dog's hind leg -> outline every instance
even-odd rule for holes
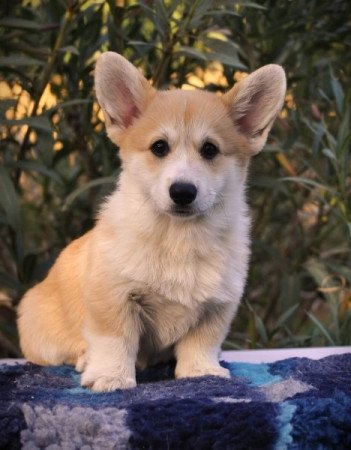
[[[83,339],[67,322],[62,313],[57,295],[50,292],[50,297],[46,296],[45,287],[41,284],[28,291],[21,303],[18,310],[18,324],[20,339],[20,345],[25,358],[34,363],[42,365],[77,364],[78,358],[85,352],[85,343]]]

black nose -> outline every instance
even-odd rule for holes
[[[170,185],[169,192],[170,196],[174,202],[178,205],[183,206],[188,205],[193,202],[197,194],[197,190],[194,184],[189,183],[185,183],[177,182]]]

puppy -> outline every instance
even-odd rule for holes
[[[248,268],[250,223],[245,196],[245,182],[249,159],[263,148],[270,129],[283,103],[286,87],[284,70],[278,65],[267,65],[248,76],[221,97],[205,91],[156,91],[133,65],[116,53],[106,52],[98,59],[95,75],[96,96],[103,111],[109,137],[120,148],[123,170],[116,190],[103,205],[94,228],[63,250],[45,280],[27,292],[19,306],[18,321],[21,348],[27,360],[43,365],[73,364],[82,374],[80,383],[96,392],[135,387],[135,366],[142,368],[174,355],[176,359],[175,377],[195,377],[207,375],[229,377],[229,372],[218,364],[220,349],[242,296]]]

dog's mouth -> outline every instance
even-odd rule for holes
[[[188,207],[184,206],[180,207],[181,206],[174,206],[169,210],[169,214],[173,216],[187,218],[193,217],[197,215],[198,215],[198,211],[192,207]]]

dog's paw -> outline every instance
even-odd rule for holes
[[[84,371],[87,365],[87,362],[86,353],[82,353],[78,358],[75,366],[75,370],[80,373]]]
[[[120,389],[127,389],[132,388],[136,386],[136,382],[135,378],[127,376],[122,373],[118,375],[105,374],[97,371],[97,372],[88,369],[81,375],[81,386],[90,388],[93,392],[109,392],[114,391]]]
[[[124,378],[126,379],[104,376],[95,380],[92,384],[88,384],[92,391],[97,392],[109,392],[114,391],[120,389],[129,389],[135,387],[136,383],[135,379],[131,378]]]
[[[187,378],[207,376],[215,376],[225,378],[231,378],[230,373],[228,369],[224,368],[219,365],[215,365],[203,366],[199,365],[197,366],[191,366],[179,368],[176,368],[175,374],[176,378]]]

